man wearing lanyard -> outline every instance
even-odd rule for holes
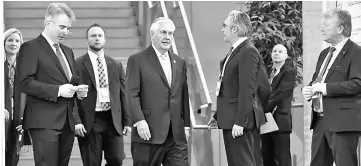
[[[324,14],[321,25],[321,29],[323,40],[331,45],[320,53],[315,72],[309,85],[303,88],[302,92],[305,99],[312,102],[312,117],[311,128],[313,132],[311,150],[311,166],[332,166],[334,161],[339,166],[357,166],[357,155],[356,151],[361,129],[361,115],[360,111],[361,105],[361,98],[360,94],[361,90],[361,47],[350,40],[352,25],[350,12],[340,9],[331,9]]]
[[[227,158],[229,166],[238,166],[240,165],[255,166],[263,165],[260,155],[260,143],[259,128],[265,121],[263,110],[260,109],[262,101],[258,101],[261,97],[258,92],[259,87],[265,87],[269,93],[269,85],[263,61],[257,50],[253,45],[248,38],[252,31],[252,26],[248,15],[237,11],[231,11],[223,24],[222,32],[224,33],[224,40],[231,44],[231,48],[225,59],[221,61],[221,73],[217,85],[217,111],[207,125],[214,126],[217,122],[219,128],[223,130],[223,134]]]

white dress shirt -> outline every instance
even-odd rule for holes
[[[90,60],[92,64],[93,69],[96,83],[97,93],[97,97],[95,111],[106,111],[103,109],[105,108],[101,106],[100,99],[100,92],[99,77],[97,61],[98,55],[88,50],[88,54],[90,58]],[[106,91],[107,95],[104,95],[109,97],[109,89],[108,74],[106,61],[104,56],[104,52],[101,52],[99,56],[103,65],[104,71],[103,71],[105,75],[105,82],[107,86],[106,87],[107,90]]]
[[[320,91],[321,91],[323,96],[327,96],[326,83],[324,83],[326,77],[330,68],[331,68],[333,63],[338,56],[340,52],[346,43],[349,39],[350,38],[347,38],[343,40],[335,46],[335,50],[331,59],[323,76],[321,82]],[[320,100],[320,108],[317,110],[314,111],[321,113],[323,112],[323,98],[321,95]],[[325,62],[327,58],[326,56],[325,59],[320,69],[321,71],[324,68]]]
[[[168,51],[163,55],[155,48],[153,44],[152,45],[152,46],[156,53],[160,63],[163,69],[165,75],[167,79],[169,86],[171,86],[172,78],[172,72],[171,61],[169,56]]]
[[[63,58],[67,68],[69,74],[69,78],[72,78],[72,73],[70,68],[69,63],[62,50],[60,46],[59,45],[59,49],[62,55],[62,59]],[[44,37],[51,47],[55,54],[56,54],[56,48],[54,46],[54,42],[50,40],[50,38],[43,32],[42,31],[42,36]],[[58,98],[60,95],[60,89],[59,87],[58,94]]]

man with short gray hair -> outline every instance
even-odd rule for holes
[[[171,46],[175,29],[173,21],[167,18],[161,17],[155,20],[150,28],[151,41],[152,43],[147,49],[129,57],[127,65],[126,84],[126,89],[133,128],[131,139],[131,150],[134,166],[170,166],[188,166],[188,150],[187,141],[189,133],[190,121],[189,98],[187,80],[186,64],[184,60],[170,51]]]
[[[20,49],[18,62],[16,82],[19,86],[21,91],[27,94],[26,107],[24,111],[24,129],[29,129],[33,143],[35,166],[67,166],[69,162],[74,140],[74,128],[75,124],[73,112],[74,102],[77,96],[80,100],[86,96],[87,90],[81,91],[85,93],[76,95],[76,92],[80,92],[78,86],[79,82],[76,70],[74,56],[72,49],[62,44],[61,43],[70,32],[71,25],[75,18],[73,11],[66,5],[62,3],[53,3],[48,6],[45,17],[43,32],[36,38],[23,43]]]
[[[358,141],[361,131],[361,103],[361,94],[361,47],[349,39],[352,27],[351,20],[351,16],[348,11],[341,9],[331,9],[324,14],[321,24],[321,32],[324,41],[331,45],[325,49],[320,53],[312,80],[309,85],[303,88],[302,93],[307,101],[312,101],[312,117],[311,128],[313,132],[311,150],[311,166],[332,166],[334,161],[339,166],[357,166],[357,149]]]
[[[262,108],[265,108],[268,100],[270,88],[264,63],[262,58],[258,51],[251,42],[249,38],[252,32],[252,27],[250,19],[248,15],[239,11],[231,11],[224,22],[221,30],[224,35],[224,41],[230,44],[231,47],[225,58],[220,62],[220,75],[218,80],[216,89],[217,101],[217,111],[207,124],[211,126],[217,126],[223,130],[223,134],[228,164],[230,166],[262,166],[261,150],[259,129],[261,125],[265,123],[265,116]]]

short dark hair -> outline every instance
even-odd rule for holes
[[[88,38],[88,34],[89,30],[93,27],[100,27],[103,31],[105,36],[106,36],[106,32],[105,29],[98,24],[96,23],[92,24],[86,31],[86,40]]]

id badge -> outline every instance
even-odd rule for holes
[[[221,80],[218,80],[217,82],[216,93],[216,97],[217,95],[218,97],[219,93],[221,86]]]
[[[109,89],[107,88],[100,88],[99,97],[100,102],[110,102],[109,93]]]

